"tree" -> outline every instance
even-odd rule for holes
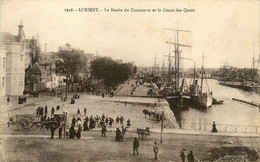
[[[95,59],[91,63],[91,67],[90,65],[91,73],[92,77],[97,80],[101,83],[108,88],[110,88],[115,89],[118,85],[118,84],[122,83],[128,79],[129,77],[135,73],[136,73],[137,69],[132,63],[124,63],[124,64],[116,62],[109,57],[103,57]]]
[[[60,60],[56,61],[56,72],[62,74],[66,76],[66,92],[69,91],[71,85],[71,91],[73,91],[73,86],[80,72],[82,72],[85,68],[86,58],[83,53],[85,53],[81,50],[77,50],[73,48],[72,48],[70,44],[66,44],[64,47],[60,47],[57,55],[59,59]]]
[[[37,39],[32,38],[30,41],[29,50],[29,54],[31,61],[30,59],[31,63],[31,66],[35,64],[35,63],[39,61],[39,57],[41,50],[39,42],[38,43]]]

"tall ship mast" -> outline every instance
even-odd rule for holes
[[[191,46],[189,45],[181,44],[179,41],[179,32],[191,32],[187,30],[182,30],[178,29],[178,23],[176,29],[171,29],[167,28],[164,30],[171,30],[175,32],[176,32],[176,42],[171,42],[170,40],[165,42],[169,45],[169,52],[168,59],[169,63],[168,72],[168,77],[166,87],[164,87],[163,94],[167,99],[172,106],[173,107],[178,108],[185,107],[189,107],[190,105],[190,97],[189,95],[184,93],[184,77],[183,79],[180,86],[180,59],[187,59],[182,57],[181,58],[181,53],[180,48],[191,48]],[[173,81],[172,75],[171,68],[172,70],[171,63],[172,58],[174,58],[174,79]],[[174,51],[171,51],[171,45],[174,45]],[[174,52],[174,56],[170,56],[172,52]]]

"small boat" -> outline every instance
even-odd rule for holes
[[[214,98],[213,97],[212,104],[213,105],[218,105],[223,104],[224,101],[222,100],[218,100]]]

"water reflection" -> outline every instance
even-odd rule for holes
[[[214,120],[218,124],[242,125],[253,125],[260,126],[260,113],[258,108],[232,100],[234,98],[245,100],[251,102],[255,102],[260,103],[260,95],[253,92],[247,92],[239,89],[227,87],[225,86],[219,85],[217,81],[212,79],[207,80],[209,88],[213,93],[214,98],[225,101],[222,105],[214,105],[210,108],[204,111],[198,110],[193,108],[189,108],[185,110],[181,110],[179,113],[176,109],[174,112],[176,116],[177,121],[185,122],[190,123],[212,123]],[[202,87],[206,90],[207,89],[206,84]]]

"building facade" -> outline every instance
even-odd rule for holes
[[[43,91],[46,89],[46,83],[47,77],[46,72],[37,62],[26,72],[25,85],[25,90],[26,92]]]
[[[0,94],[1,96],[5,96],[6,84],[6,51],[3,49],[1,49],[0,62],[0,90],[1,94]]]
[[[19,35],[15,36],[9,33],[1,33],[1,56],[6,56],[5,61],[6,64],[5,69],[5,76],[1,76],[2,77],[2,84],[4,85],[5,89],[4,93],[9,96],[10,94],[11,96],[18,95],[22,95],[24,90],[25,70],[25,52],[26,54],[25,47],[25,36],[23,30],[23,26],[24,25],[20,24],[18,30],[18,34]],[[5,78],[4,80],[3,77]]]
[[[1,32],[1,73],[0,71],[1,79],[1,90],[2,94],[0,95],[13,96],[22,95],[25,87],[25,70],[29,65],[33,66],[31,64],[32,54],[35,54],[35,48],[32,48],[37,44],[37,40],[35,39],[25,39],[25,36],[22,23],[21,22],[19,26],[18,24],[18,35],[14,35],[10,33],[6,32]]]

